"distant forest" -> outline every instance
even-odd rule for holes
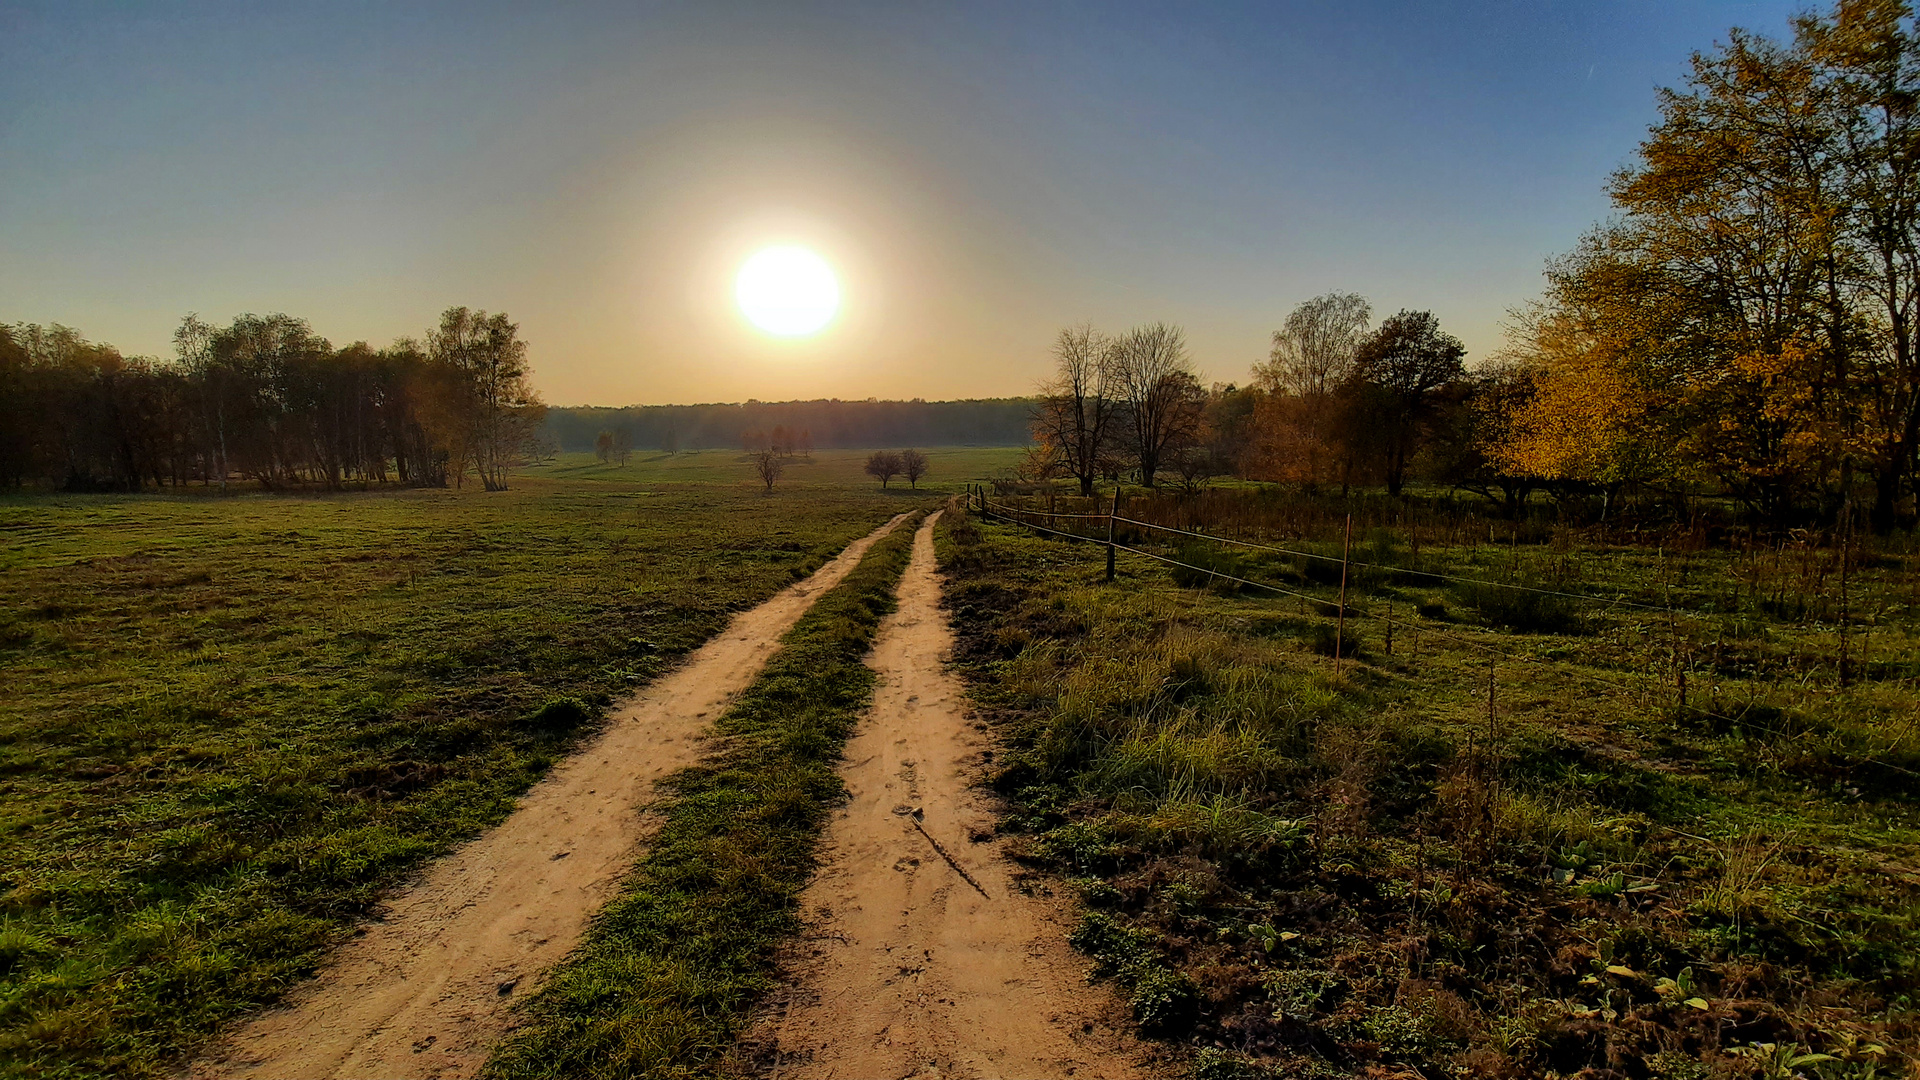
[[[594,451],[599,434],[610,432],[635,449],[669,451],[744,447],[758,434],[783,429],[798,440],[805,434],[815,449],[961,445],[1024,446],[1031,441],[1032,398],[1002,398],[954,401],[846,401],[831,399],[805,401],[653,406],[548,408],[543,436],[564,451]]]

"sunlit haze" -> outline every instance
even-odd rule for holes
[[[736,279],[735,294],[743,315],[756,327],[777,337],[802,337],[820,332],[832,319],[840,306],[841,296],[837,281],[829,265],[816,253],[798,246],[773,246],[757,252],[744,263]]]
[[[1430,308],[1476,360],[1496,346],[1503,312],[1539,293],[1542,265],[1608,212],[1602,187],[1655,119],[1655,87],[1680,81],[1689,55],[1740,25],[1778,36],[1795,4],[1617,2],[1613,3],[979,4],[9,4],[0,36],[0,319],[65,323],[129,352],[168,356],[180,317],[288,311],[337,343],[417,335],[450,304],[509,312],[529,342],[538,390],[552,404],[1004,395],[1030,393],[1056,328],[1088,319],[1110,330],[1159,319],[1183,325],[1205,378],[1242,381],[1293,304],[1333,289],[1366,294],[1377,313]],[[747,259],[771,245],[804,247],[828,259],[845,303],[817,333],[795,335],[743,318],[736,290]]]

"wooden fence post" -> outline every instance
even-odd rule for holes
[[[1117,515],[1119,499],[1119,489],[1116,484],[1109,516],[1107,532],[1107,546],[1105,576],[1106,582],[1113,582],[1115,578],[1116,561],[1115,532],[1115,519]]]
[[[1839,631],[1839,661],[1838,676],[1840,688],[1845,688],[1849,685],[1851,672],[1848,645],[1848,623],[1850,615],[1849,575],[1853,538],[1850,502],[1843,507],[1844,523],[1839,581],[1840,585],[1840,597],[1838,627]]]
[[[1387,603],[1387,612],[1385,638],[1385,652],[1387,656],[1392,656],[1394,624],[1393,596],[1389,593]]]
[[[1496,732],[1495,707],[1495,658],[1490,655],[1488,659],[1488,677],[1487,700],[1489,745],[1491,748]]]
[[[1347,596],[1352,514],[1346,515],[1345,534],[1343,545],[1342,571],[1336,627],[1336,638],[1334,644],[1334,658],[1336,662],[1336,677],[1342,672],[1342,661],[1345,605]]]

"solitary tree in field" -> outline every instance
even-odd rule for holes
[[[869,475],[880,480],[884,489],[892,478],[902,473],[904,465],[901,455],[890,451],[875,451],[868,459],[863,470]]]
[[[751,457],[756,472],[765,485],[766,491],[771,492],[775,482],[781,475],[784,465],[784,458],[779,452],[770,448],[754,451]]]
[[[597,460],[603,464],[610,463],[613,455],[615,437],[612,431],[603,430],[595,438],[595,453]]]
[[[917,489],[917,481],[927,473],[929,463],[927,457],[923,453],[910,448],[903,451],[900,455],[901,471],[909,479],[911,488]]]

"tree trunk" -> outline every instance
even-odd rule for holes
[[[1896,465],[1876,471],[1874,478],[1875,498],[1870,514],[1870,524],[1875,534],[1884,534],[1891,531],[1896,525],[1896,510],[1903,471]]]

